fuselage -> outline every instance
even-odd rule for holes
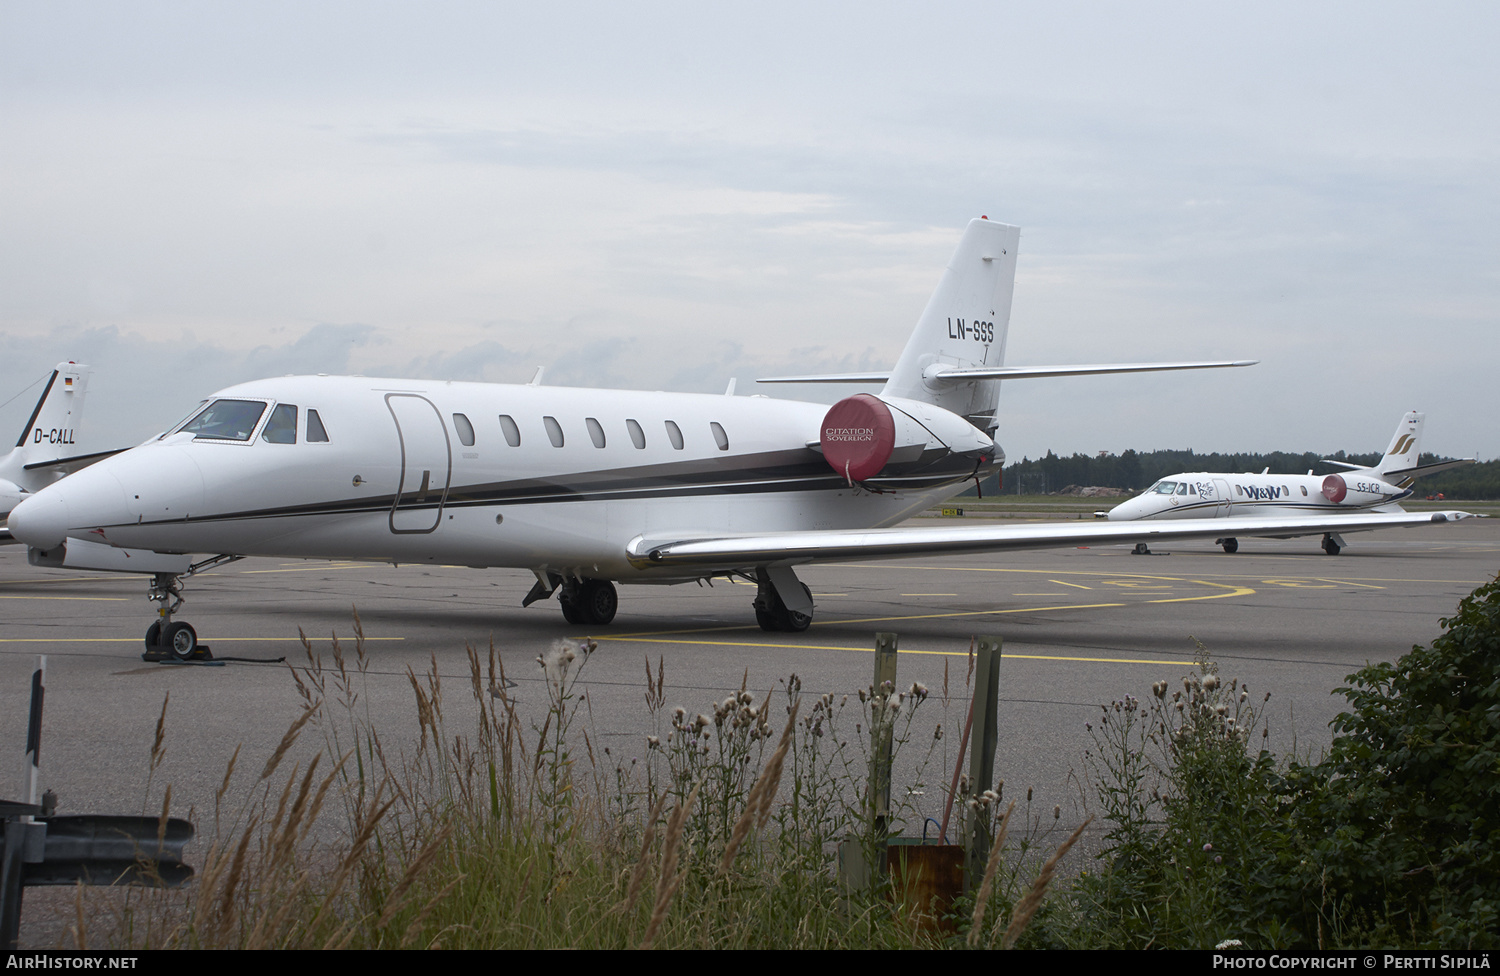
[[[73,537],[131,549],[516,567],[641,583],[682,577],[681,572],[633,568],[624,558],[628,543],[642,533],[716,534],[891,526],[957,490],[976,469],[936,463],[899,490],[870,492],[837,475],[817,449],[825,405],[767,398],[305,375],[252,382],[222,390],[205,402],[216,410],[74,475],[26,503],[25,526],[35,539]]]
[[[1292,516],[1361,511],[1401,512],[1395,502],[1411,494],[1410,490],[1391,485],[1368,471],[1353,471],[1329,476],[1213,473],[1202,472],[1184,473],[1164,478],[1139,495],[1109,511],[1110,520],[1214,518],[1233,516]]]

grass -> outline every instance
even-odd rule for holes
[[[655,729],[643,760],[626,762],[598,748],[582,679],[593,644],[560,643],[536,661],[547,690],[546,712],[528,719],[511,696],[499,654],[468,648],[469,677],[456,700],[435,666],[408,676],[419,727],[415,747],[392,748],[365,705],[365,644],[356,619],[353,649],[336,640],[326,661],[305,642],[306,660],[292,675],[304,708],[271,756],[253,768],[237,753],[224,773],[210,823],[199,826],[207,845],[193,883],[177,891],[126,889],[105,916],[89,922],[81,902],[72,933],[74,946],[133,948],[902,948],[1013,944],[1033,918],[1070,838],[1035,879],[1041,818],[1006,824],[1019,843],[989,860],[980,901],[961,899],[943,928],[915,924],[925,906],[906,905],[883,869],[866,872],[875,881],[850,887],[838,879],[836,848],[851,838],[870,869],[882,867],[885,847],[865,785],[873,739],[889,735],[896,752],[912,748],[913,718],[928,699],[926,688],[867,688],[855,696],[805,696],[795,674],[760,696],[744,688],[700,712],[666,706],[664,666],[647,670],[645,704]],[[957,816],[997,820],[999,796],[958,797]],[[307,736],[321,737],[323,747],[302,764],[288,759]],[[915,812],[896,796],[888,828],[896,833]],[[938,753],[936,737],[926,747],[929,761]]]

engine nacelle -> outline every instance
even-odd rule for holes
[[[823,453],[830,466],[847,481],[875,488],[918,488],[971,479],[1004,462],[1004,454],[995,442],[963,418],[937,406],[903,398],[857,394],[833,404],[822,422],[820,438]]]

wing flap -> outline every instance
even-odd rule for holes
[[[825,561],[846,561],[1120,543],[1153,542],[1207,538],[1268,536],[1277,538],[1442,523],[1475,516],[1463,511],[1424,513],[1367,513],[1291,518],[1242,517],[1102,523],[1091,521],[1014,525],[953,526],[854,530],[817,530],[755,535],[684,538],[640,535],[627,546],[627,558],[638,568],[675,566],[730,569],[779,563],[791,565]]]

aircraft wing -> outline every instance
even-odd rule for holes
[[[1421,513],[1365,513],[1287,518],[1240,516],[1212,519],[1116,522],[1083,521],[1005,525],[909,527],[860,530],[812,530],[770,534],[678,537],[657,534],[637,537],[626,547],[629,560],[639,568],[680,566],[686,569],[734,569],[771,564],[794,565],[827,561],[844,561],[1141,542],[1153,543],[1202,538],[1255,537],[1293,538],[1298,536],[1441,523],[1476,516],[1460,511]]]

